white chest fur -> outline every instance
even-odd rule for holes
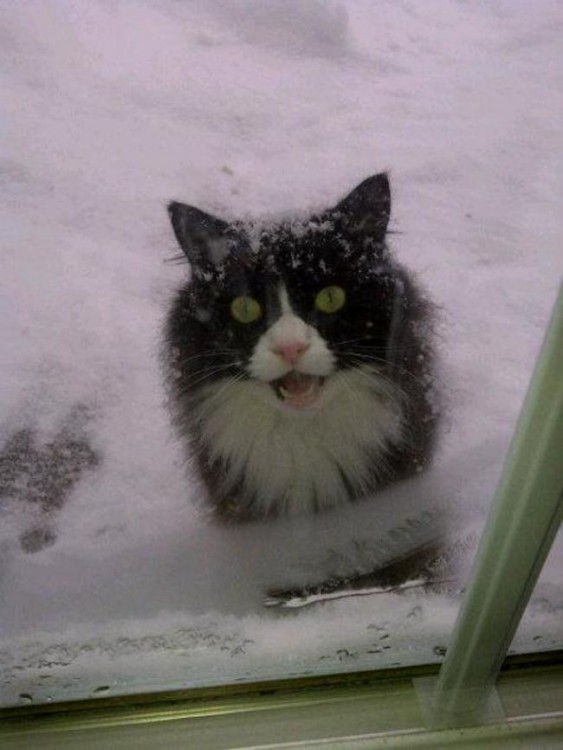
[[[357,492],[367,491],[374,475],[385,468],[385,450],[389,443],[400,440],[402,427],[401,412],[398,399],[391,386],[368,367],[333,372],[326,381],[319,403],[311,410],[297,411],[289,408],[279,401],[270,385],[256,380],[223,380],[205,388],[195,415],[203,444],[211,459],[218,459],[225,468],[220,480],[223,493],[228,494],[236,487],[243,488],[238,503],[251,502],[249,510],[258,515],[279,512],[293,515],[335,506],[348,500],[350,485]]]

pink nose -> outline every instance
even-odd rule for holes
[[[286,342],[276,345],[272,350],[277,354],[287,363],[293,366],[304,352],[309,348],[309,344],[305,342]]]

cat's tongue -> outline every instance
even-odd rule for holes
[[[290,372],[278,381],[278,392],[284,402],[295,408],[303,408],[310,405],[315,402],[318,397],[321,382],[319,377],[295,372]]]

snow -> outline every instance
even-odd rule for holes
[[[3,252],[0,258],[2,362],[0,445],[23,428],[35,431],[36,451],[53,440],[77,409],[88,415],[81,429],[102,461],[84,475],[53,520],[57,542],[32,554],[21,549],[18,536],[34,525],[38,509],[7,498],[0,509],[2,703],[13,704],[439,661],[460,602],[451,591],[352,597],[288,613],[264,609],[265,590],[363,571],[391,555],[403,536],[429,534],[437,514],[451,509],[459,536],[474,541],[491,498],[561,276],[563,222],[560,205],[563,158],[560,140],[563,4],[555,0],[425,0],[306,0],[120,0],[60,0],[56,4],[31,0],[2,7],[4,60]],[[385,168],[391,173],[393,194],[392,245],[400,260],[415,270],[441,307],[442,376],[450,407],[447,429],[434,470],[370,502],[309,519],[223,528],[210,524],[200,506],[198,487],[188,481],[168,419],[158,363],[161,325],[171,296],[188,269],[163,261],[178,254],[165,207],[174,198],[226,216],[247,218],[332,205],[365,177]],[[561,649],[562,547],[560,538],[512,647],[518,651]]]

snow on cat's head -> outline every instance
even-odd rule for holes
[[[186,322],[191,319],[194,339],[200,341],[202,359],[206,359],[203,349],[213,345],[216,355],[214,363],[208,362],[207,379],[226,377],[228,368],[219,369],[219,352],[231,353],[232,367],[247,376],[271,385],[276,396],[283,405],[296,409],[309,408],[319,404],[326,380],[340,369],[352,366],[357,361],[360,347],[372,346],[384,357],[392,321],[398,280],[387,252],[384,240],[390,213],[390,193],[387,175],[380,174],[365,181],[335,207],[317,216],[274,223],[226,222],[185,204],[174,202],[169,205],[170,218],[178,240],[192,268],[192,281],[186,289],[181,317]]]

